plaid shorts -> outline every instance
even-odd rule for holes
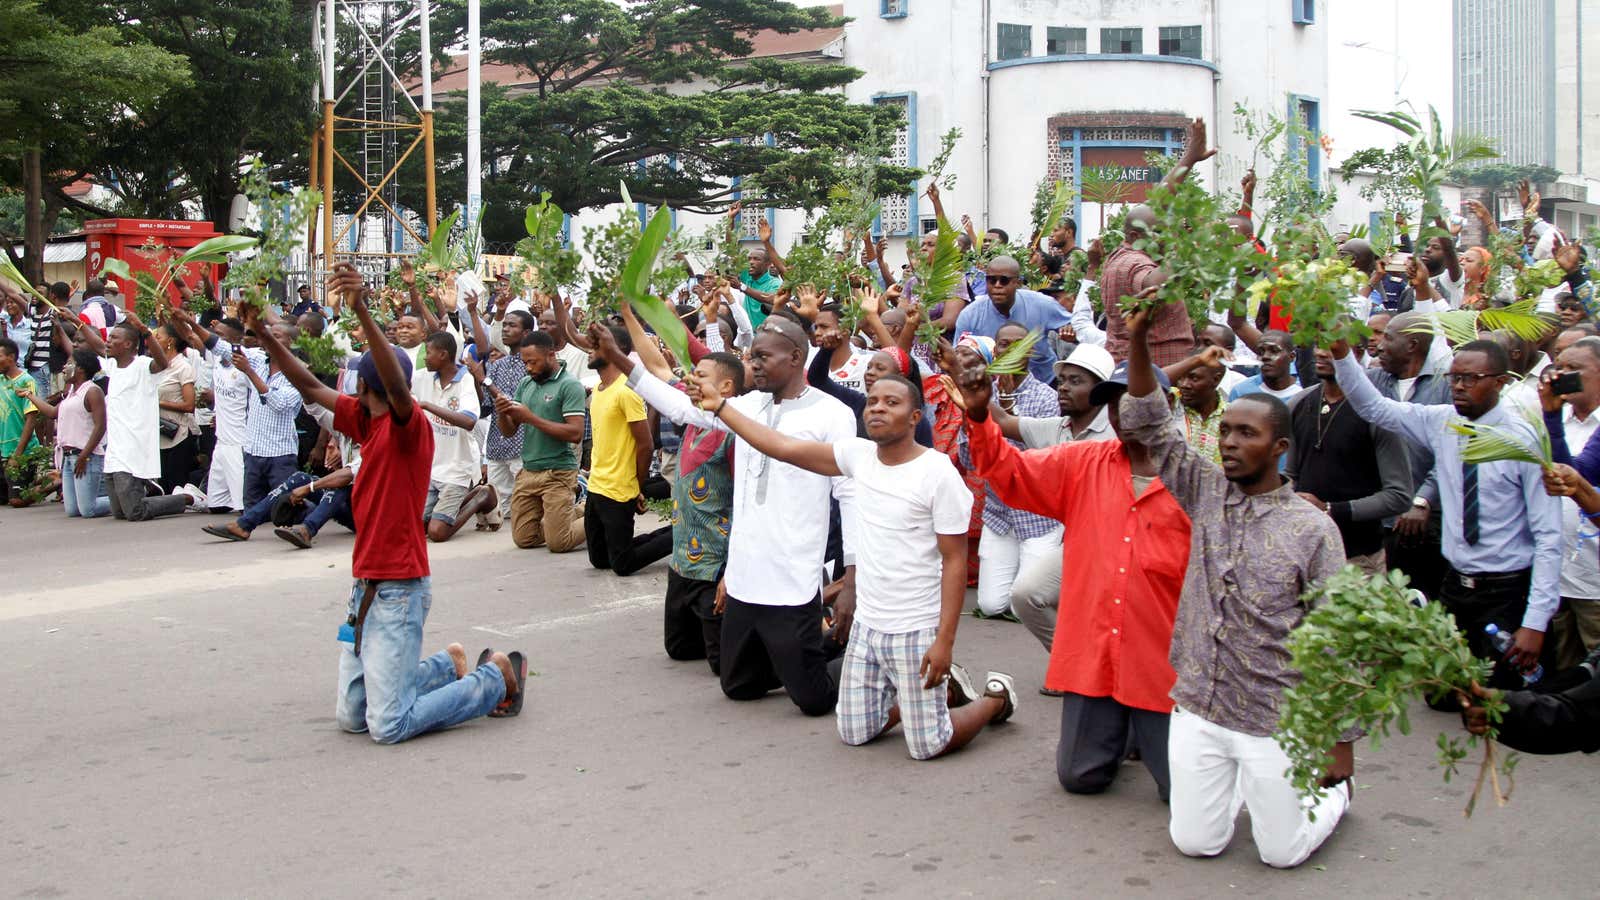
[[[895,634],[880,632],[854,621],[843,661],[837,708],[838,729],[843,742],[856,747],[872,740],[883,731],[891,709],[898,706],[910,756],[921,761],[937,756],[947,747],[954,733],[947,704],[947,687],[942,684],[933,689],[924,689],[920,670],[922,659],[935,640],[937,628]]]

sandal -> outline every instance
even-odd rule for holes
[[[213,536],[230,541],[239,542],[247,541],[248,537],[242,537],[229,530],[225,525],[208,525],[202,527],[202,531]]]
[[[516,716],[520,713],[524,701],[528,666],[526,658],[520,651],[513,651],[508,656],[511,663],[516,687],[515,694],[509,696],[487,715],[497,718],[507,718]]]

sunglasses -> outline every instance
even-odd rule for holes
[[[775,335],[783,338],[799,349],[805,350],[805,344],[796,340],[795,337],[779,326],[764,323],[756,329],[756,332]]]
[[[1472,373],[1451,373],[1446,376],[1451,385],[1464,385],[1469,388],[1474,387],[1480,380],[1500,378],[1507,373],[1499,373],[1482,374]]]
[[[985,279],[988,284],[998,286],[1006,286],[1018,279],[1014,276],[1002,275],[986,275]]]

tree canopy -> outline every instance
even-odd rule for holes
[[[847,21],[824,10],[765,0],[652,0],[620,6],[605,0],[485,0],[482,11],[485,62],[515,66],[527,81],[515,87],[484,85],[482,134],[487,238],[503,240],[521,224],[520,210],[546,192],[563,210],[574,211],[620,201],[622,182],[636,201],[694,211],[725,209],[737,192],[756,193],[773,206],[821,207],[851,151],[881,140],[901,123],[897,109],[848,102],[841,90],[862,74],[849,66],[749,57],[757,31],[785,33],[842,26]],[[459,96],[439,102],[436,143],[440,171],[452,174],[439,180],[441,205],[464,200],[458,176],[465,151],[465,104]],[[916,172],[886,165],[879,178],[885,192],[906,190]],[[698,79],[709,86],[691,93],[683,87]],[[420,176],[407,175],[405,185],[421,185]]]

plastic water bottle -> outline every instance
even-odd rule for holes
[[[1501,630],[1497,625],[1491,623],[1485,626],[1485,633],[1489,638],[1492,645],[1502,657],[1510,650],[1514,642],[1513,636]],[[1536,664],[1533,668],[1520,672],[1521,676],[1525,685],[1530,685],[1541,680],[1543,673],[1542,665]]]

